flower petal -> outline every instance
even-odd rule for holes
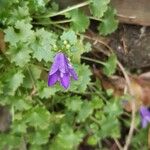
[[[143,106],[141,106],[140,110],[140,114],[144,117],[145,116],[149,116],[150,118],[150,112],[148,108]]]
[[[148,108],[143,106],[141,106],[140,111],[141,118],[142,126],[143,128],[147,127],[148,123],[150,123],[150,112]]]
[[[148,123],[147,120],[143,118],[142,121],[142,128],[146,128]]]
[[[60,62],[60,58],[62,57],[60,53],[58,53],[58,55],[57,53],[55,57],[50,71],[49,74],[50,75],[54,74],[59,68]]]
[[[60,57],[59,62],[59,68],[60,72],[64,73],[68,73],[69,72],[68,65],[69,62],[67,58],[63,53],[59,53],[60,56],[59,59]]]
[[[72,68],[73,69],[69,69],[69,71],[74,80],[78,80],[78,77],[74,69]]]
[[[66,89],[69,87],[70,83],[70,76],[68,72],[67,74],[63,74],[63,77],[60,77],[60,82],[62,86]]]
[[[58,72],[55,73],[51,75],[49,75],[48,80],[48,86],[53,86],[57,81],[59,79]]]

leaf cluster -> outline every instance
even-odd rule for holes
[[[0,59],[0,105],[9,110],[9,116],[5,123],[9,126],[6,133],[1,130],[3,123],[3,114],[0,118],[0,149],[15,150],[23,149],[36,150],[71,150],[78,149],[80,144],[83,142],[101,149],[103,145],[101,141],[109,137],[114,139],[120,137],[120,124],[119,117],[123,112],[120,105],[120,101],[116,98],[109,96],[101,91],[101,85],[91,81],[91,71],[88,65],[81,63],[81,55],[91,50],[91,44],[86,42],[80,33],[85,32],[88,28],[92,17],[99,21],[99,30],[101,34],[106,35],[114,31],[117,27],[118,22],[115,17],[116,12],[110,7],[109,0],[93,0],[85,2],[89,9],[92,16],[86,15],[84,11],[80,9],[73,9],[69,11],[59,11],[58,5],[48,0],[23,0],[0,0],[0,20],[1,28],[0,32],[4,34],[4,39],[0,37],[0,48],[1,52]],[[53,87],[47,87],[47,80],[48,72],[54,57],[60,50],[68,56],[78,75],[78,81],[72,81],[70,88],[65,90],[57,84]],[[104,65],[104,73],[109,76],[115,72],[116,66],[116,58],[113,54]],[[53,20],[53,16],[62,15],[69,20],[62,20],[62,22],[67,22],[70,26],[61,26],[58,22]],[[6,45],[5,49],[1,50],[1,43]],[[69,10],[70,8],[65,9]]]

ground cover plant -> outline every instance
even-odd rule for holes
[[[98,34],[105,36],[115,31],[118,26],[118,22],[116,18],[116,11],[111,6],[109,0],[94,0],[84,1],[78,4],[62,9],[58,8],[61,6],[56,1],[44,0],[1,0],[0,3],[0,80],[0,111],[1,115],[0,120],[0,150],[64,150],[91,149],[95,150],[102,149],[110,149],[110,147],[115,147],[115,149],[128,149],[129,145],[134,149],[142,148],[147,149],[147,127],[150,120],[149,110],[145,107],[141,107],[142,124],[143,128],[141,130],[140,121],[140,115],[135,110],[134,104],[131,100],[131,111],[127,112],[124,108],[124,103],[128,102],[134,94],[130,88],[128,93],[117,96],[113,94],[113,89],[102,89],[102,81],[97,78],[92,71],[92,67],[95,68],[97,64],[102,71],[102,75],[106,77],[111,77],[117,71],[117,65],[127,81],[129,80],[126,72],[109,46],[102,42],[102,44],[110,51],[102,60],[98,60],[88,57],[92,49],[91,39],[84,33],[89,29],[92,22],[96,20],[96,26]],[[87,13],[81,8],[86,8],[91,13]],[[136,131],[132,137],[134,128]]]

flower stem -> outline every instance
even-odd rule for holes
[[[46,18],[53,17],[64,14],[65,13],[75,9],[83,7],[90,4],[92,2],[90,1],[85,1],[87,2],[83,2],[72,6],[58,12],[54,13],[47,14],[43,16],[37,16],[37,18]]]
[[[98,21],[102,21],[102,19],[94,17],[95,16],[89,16],[90,19]]]
[[[87,60],[93,62],[100,64],[105,66],[106,64],[104,62],[94,59],[87,57],[81,56],[81,59]]]
[[[71,19],[67,20],[63,20],[57,21],[53,21],[52,24],[59,24],[68,23],[72,21]]]

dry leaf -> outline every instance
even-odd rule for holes
[[[145,73],[138,76],[130,76],[131,86],[131,87],[133,91],[133,97],[136,103],[136,109],[138,110],[141,105],[143,105],[150,106],[150,72],[146,73]],[[112,88],[114,92],[114,96],[123,96],[124,94],[124,92],[127,87],[126,82],[124,78],[119,76],[115,76],[109,77],[109,78],[103,75],[101,71],[97,70],[94,67],[94,73],[100,80],[104,89],[106,90]],[[124,106],[125,110],[130,112],[131,110],[131,106],[130,101],[133,99],[131,99],[123,103],[123,108]]]

